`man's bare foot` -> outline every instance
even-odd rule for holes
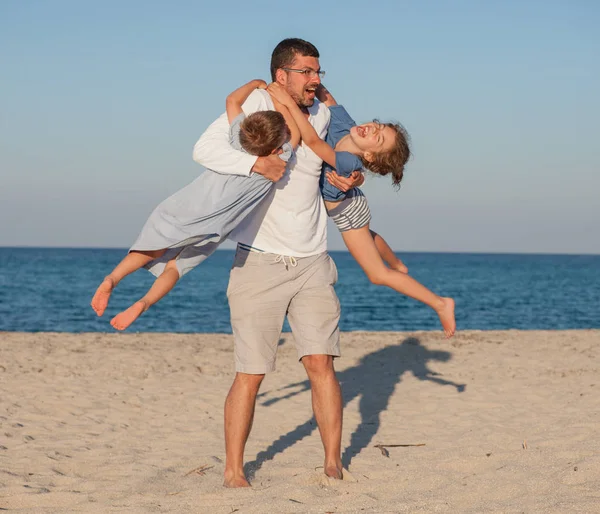
[[[146,302],[139,300],[141,301],[136,302],[126,310],[118,314],[112,319],[110,323],[115,329],[120,330],[124,330],[134,322],[146,309]]]
[[[455,309],[455,303],[453,299],[448,297],[441,297],[442,302],[440,306],[436,311],[438,315],[447,339],[453,336],[456,330],[456,324],[454,311]]]
[[[324,467],[324,472],[327,477],[332,478],[337,480],[341,480],[343,479],[343,475],[342,466],[340,465],[330,465]]]
[[[229,488],[233,488],[250,487],[249,483],[243,474],[239,474],[229,473],[225,472],[223,486]]]
[[[91,306],[98,316],[102,316],[106,310],[110,296],[116,284],[111,277],[107,276],[100,285],[96,291],[93,297],[91,302]]]

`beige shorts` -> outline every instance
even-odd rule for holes
[[[337,270],[334,262],[326,252],[315,256],[299,258],[293,258],[262,252],[251,252],[238,248],[230,275],[227,293],[231,314],[231,322],[234,336],[236,371],[250,374],[263,374],[275,370],[276,354],[284,320],[286,314],[293,333],[299,359],[307,355],[323,354],[340,357],[339,332],[340,305],[333,286],[337,280]]]

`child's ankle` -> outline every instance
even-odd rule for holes
[[[437,297],[434,309],[439,312],[439,311],[443,310],[446,306],[446,303],[445,298],[441,297]]]

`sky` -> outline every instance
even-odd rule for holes
[[[364,187],[373,215],[372,226],[398,251],[566,253],[600,253],[600,30],[600,3],[592,0],[448,1],[413,0],[321,2],[245,2],[161,1],[1,0],[0,9],[0,246],[130,247],[153,207],[196,177],[203,169],[192,160],[193,145],[209,124],[224,111],[226,94],[253,78],[269,79],[269,56],[277,43],[288,36],[310,40],[320,51],[325,84],[359,123],[376,118],[401,122],[410,134],[413,154],[399,192],[384,177],[369,177]],[[343,250],[343,243],[333,224],[329,226],[329,248]]]

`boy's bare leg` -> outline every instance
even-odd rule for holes
[[[243,465],[243,459],[245,446],[252,427],[256,398],[261,383],[265,375],[246,374],[238,372],[231,387],[225,403],[224,413],[225,417],[225,435],[226,459],[223,486],[233,488],[250,486],[244,474]]]
[[[91,306],[98,316],[102,316],[106,309],[111,293],[118,283],[124,277],[141,268],[154,259],[162,256],[166,250],[159,250],[157,251],[139,252],[135,251],[129,252],[127,255],[103,281],[95,292],[91,302]]]
[[[450,337],[455,333],[456,327],[454,312],[455,303],[452,298],[438,296],[410,276],[406,274],[386,267],[377,249],[369,230],[368,225],[359,229],[354,229],[342,232],[343,239],[349,251],[361,267],[371,282],[377,285],[384,285],[424,303],[436,311],[441,322],[446,337]]]
[[[374,241],[376,247],[379,253],[382,258],[388,265],[392,269],[394,269],[403,273],[408,273],[408,269],[406,265],[396,256],[394,252],[385,240],[377,233],[370,229],[370,233]]]
[[[302,358],[302,362],[306,370],[311,386],[313,412],[319,429],[325,452],[324,473],[331,478],[342,479],[341,444],[342,422],[342,398],[340,386],[335,374],[333,363],[333,357],[329,355],[307,355]]]
[[[155,281],[145,296],[124,311],[116,315],[110,322],[113,327],[118,330],[124,330],[129,326],[144,312],[151,306],[157,302],[173,289],[180,277],[175,263],[175,259],[171,259],[167,264],[163,272]]]

